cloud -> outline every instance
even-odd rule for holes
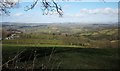
[[[81,9],[80,12],[81,13],[85,14],[83,13],[88,14],[109,14],[107,15],[114,14],[118,14],[118,9],[108,8],[101,8],[93,9],[89,9],[83,8],[85,9]]]
[[[83,8],[85,9],[79,9],[81,10],[77,13],[71,14],[70,13],[63,16],[66,16],[66,18],[73,19],[69,21],[75,21],[75,20],[80,22],[84,22],[91,23],[89,22],[96,23],[104,23],[117,22],[118,20],[118,16],[117,18],[118,14],[118,9],[113,8],[115,9],[111,8],[101,8],[93,9],[89,9]]]
[[[17,13],[12,16],[22,16],[24,14],[22,13]]]
[[[85,17],[97,15],[96,16],[102,15],[103,17],[103,15],[106,16],[113,16],[111,17],[118,15],[118,9],[108,8],[102,8],[92,9],[88,9],[85,8],[81,9],[78,13],[74,14],[67,14],[67,16],[72,17]]]
[[[118,9],[108,8],[102,8],[92,9],[88,9],[84,8],[80,10],[79,13],[74,14],[70,14],[66,13],[66,16],[69,17],[83,17],[94,16],[94,15],[99,17],[100,15],[105,16],[110,16],[108,17],[112,16],[111,17],[118,15]]]

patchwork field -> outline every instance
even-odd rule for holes
[[[3,38],[1,39],[2,41],[3,50],[2,56],[3,54],[3,63],[2,68],[5,69],[34,69],[32,70],[37,69],[63,69],[114,69],[119,68],[119,63],[118,63],[120,59],[119,56],[120,52],[119,54],[120,47],[119,49],[119,39],[120,37],[118,31],[118,26],[116,26],[116,24],[109,25],[107,24],[98,25],[94,24],[88,25],[76,25],[72,24],[67,26],[65,25],[40,25],[36,26],[16,25],[3,25],[3,31],[2,29]]]

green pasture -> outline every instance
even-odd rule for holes
[[[46,66],[47,69],[114,69],[119,68],[119,64],[118,61],[120,60],[119,55],[118,48],[69,48],[69,46],[63,47],[65,46],[57,46],[57,48],[54,47],[56,46],[36,46],[31,46],[27,45],[23,46],[18,45],[3,45],[3,64],[5,63],[9,60],[13,58],[19,53],[23,50],[25,49],[26,50],[22,53],[20,55],[15,61],[17,61],[16,63],[12,62],[10,64],[9,68],[14,68],[16,64],[18,67],[19,68],[24,68],[28,69],[32,68],[33,63],[33,59],[34,60],[34,69],[41,69],[42,64],[43,65]],[[36,57],[34,56],[35,54],[36,56]],[[34,59],[35,58],[35,61]]]

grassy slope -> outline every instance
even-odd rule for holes
[[[43,64],[47,66],[49,68],[57,68],[59,64],[60,65],[59,68],[66,69],[105,69],[118,68],[118,61],[120,58],[118,56],[118,50],[120,49],[114,48],[100,48],[102,49],[90,48],[61,48],[61,46],[57,47],[59,48],[54,48],[54,52],[51,57],[50,62],[48,62],[50,57],[51,51],[52,53],[53,48],[45,47],[47,48],[42,47],[38,48],[40,47],[30,46],[9,46],[3,45],[3,62],[5,62],[10,59],[14,57],[19,52],[24,49],[26,49],[24,53],[21,54],[20,58],[22,58],[18,64],[19,68],[21,66],[25,67],[26,65],[26,68],[31,67],[28,65],[32,64],[34,51],[35,50],[37,51],[36,55],[38,55],[35,61],[35,67],[37,68],[41,68],[39,67]],[[29,60],[28,58],[32,55],[32,56]],[[26,60],[27,65],[23,64],[25,63]]]
[[[32,34],[31,36],[27,38],[27,40],[25,36],[24,36],[20,39],[16,41],[17,40],[4,40],[3,43],[3,63],[11,59],[21,51],[24,49],[26,49],[20,56],[18,59],[21,58],[19,63],[18,61],[18,65],[20,67],[22,66],[26,68],[31,67],[34,56],[34,51],[37,51],[37,57],[35,61],[35,68],[40,68],[42,64],[43,64],[49,68],[57,68],[59,64],[61,66],[58,68],[67,69],[103,69],[118,68],[118,60],[120,60],[120,58],[118,56],[118,48],[87,48],[73,45],[64,45],[65,42],[63,42],[64,40],[60,39],[65,37],[66,36],[62,36],[56,35],[58,36],[48,35],[41,34],[35,35],[37,34]],[[106,31],[93,32],[87,33],[87,32],[80,35],[91,35],[98,36],[98,37],[94,37],[97,38],[99,37],[100,34],[100,43],[99,46],[101,47],[101,45],[107,45],[102,41],[105,44],[101,44],[101,39],[103,39],[107,37],[105,36],[104,38],[104,35],[112,35],[114,33],[115,33],[113,29],[113,32],[111,32],[108,30],[104,30]],[[50,57],[50,55],[52,51],[53,47],[58,47],[54,49],[55,51],[52,55],[51,60]],[[94,42],[99,41],[99,40],[94,40],[93,44],[95,45],[96,43],[97,45],[99,44]],[[70,39],[70,42],[71,41],[76,42],[72,40],[74,39]],[[53,39],[55,38],[60,38],[58,39]],[[77,37],[71,36],[75,38]],[[66,41],[69,41],[69,40],[65,39],[67,40]],[[70,47],[74,47],[75,48],[72,48]],[[27,35],[29,36],[29,34]],[[91,41],[93,41],[92,39]],[[49,58],[50,60],[49,62]],[[87,37],[88,39],[88,36]],[[31,37],[31,40],[30,38]],[[52,48],[49,48],[50,47]],[[78,47],[80,48],[77,48]]]

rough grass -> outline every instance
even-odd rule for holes
[[[118,50],[120,49],[116,48],[74,48],[62,47],[60,46],[56,48],[52,47],[43,47],[27,46],[14,46],[4,45],[3,48],[3,64],[14,57],[16,55],[21,51],[24,49],[27,49],[16,59],[20,61],[16,63],[18,67],[26,68],[27,69],[32,68],[33,64],[33,59],[34,61],[34,69],[41,69],[42,66],[44,66],[48,69],[112,69],[119,68],[119,66],[118,62],[120,59],[118,54],[119,54]],[[10,68],[14,68],[14,65],[12,61],[10,64]],[[36,57],[34,55],[35,53]],[[36,50],[36,54],[35,52]],[[34,59],[35,57],[35,61]]]

